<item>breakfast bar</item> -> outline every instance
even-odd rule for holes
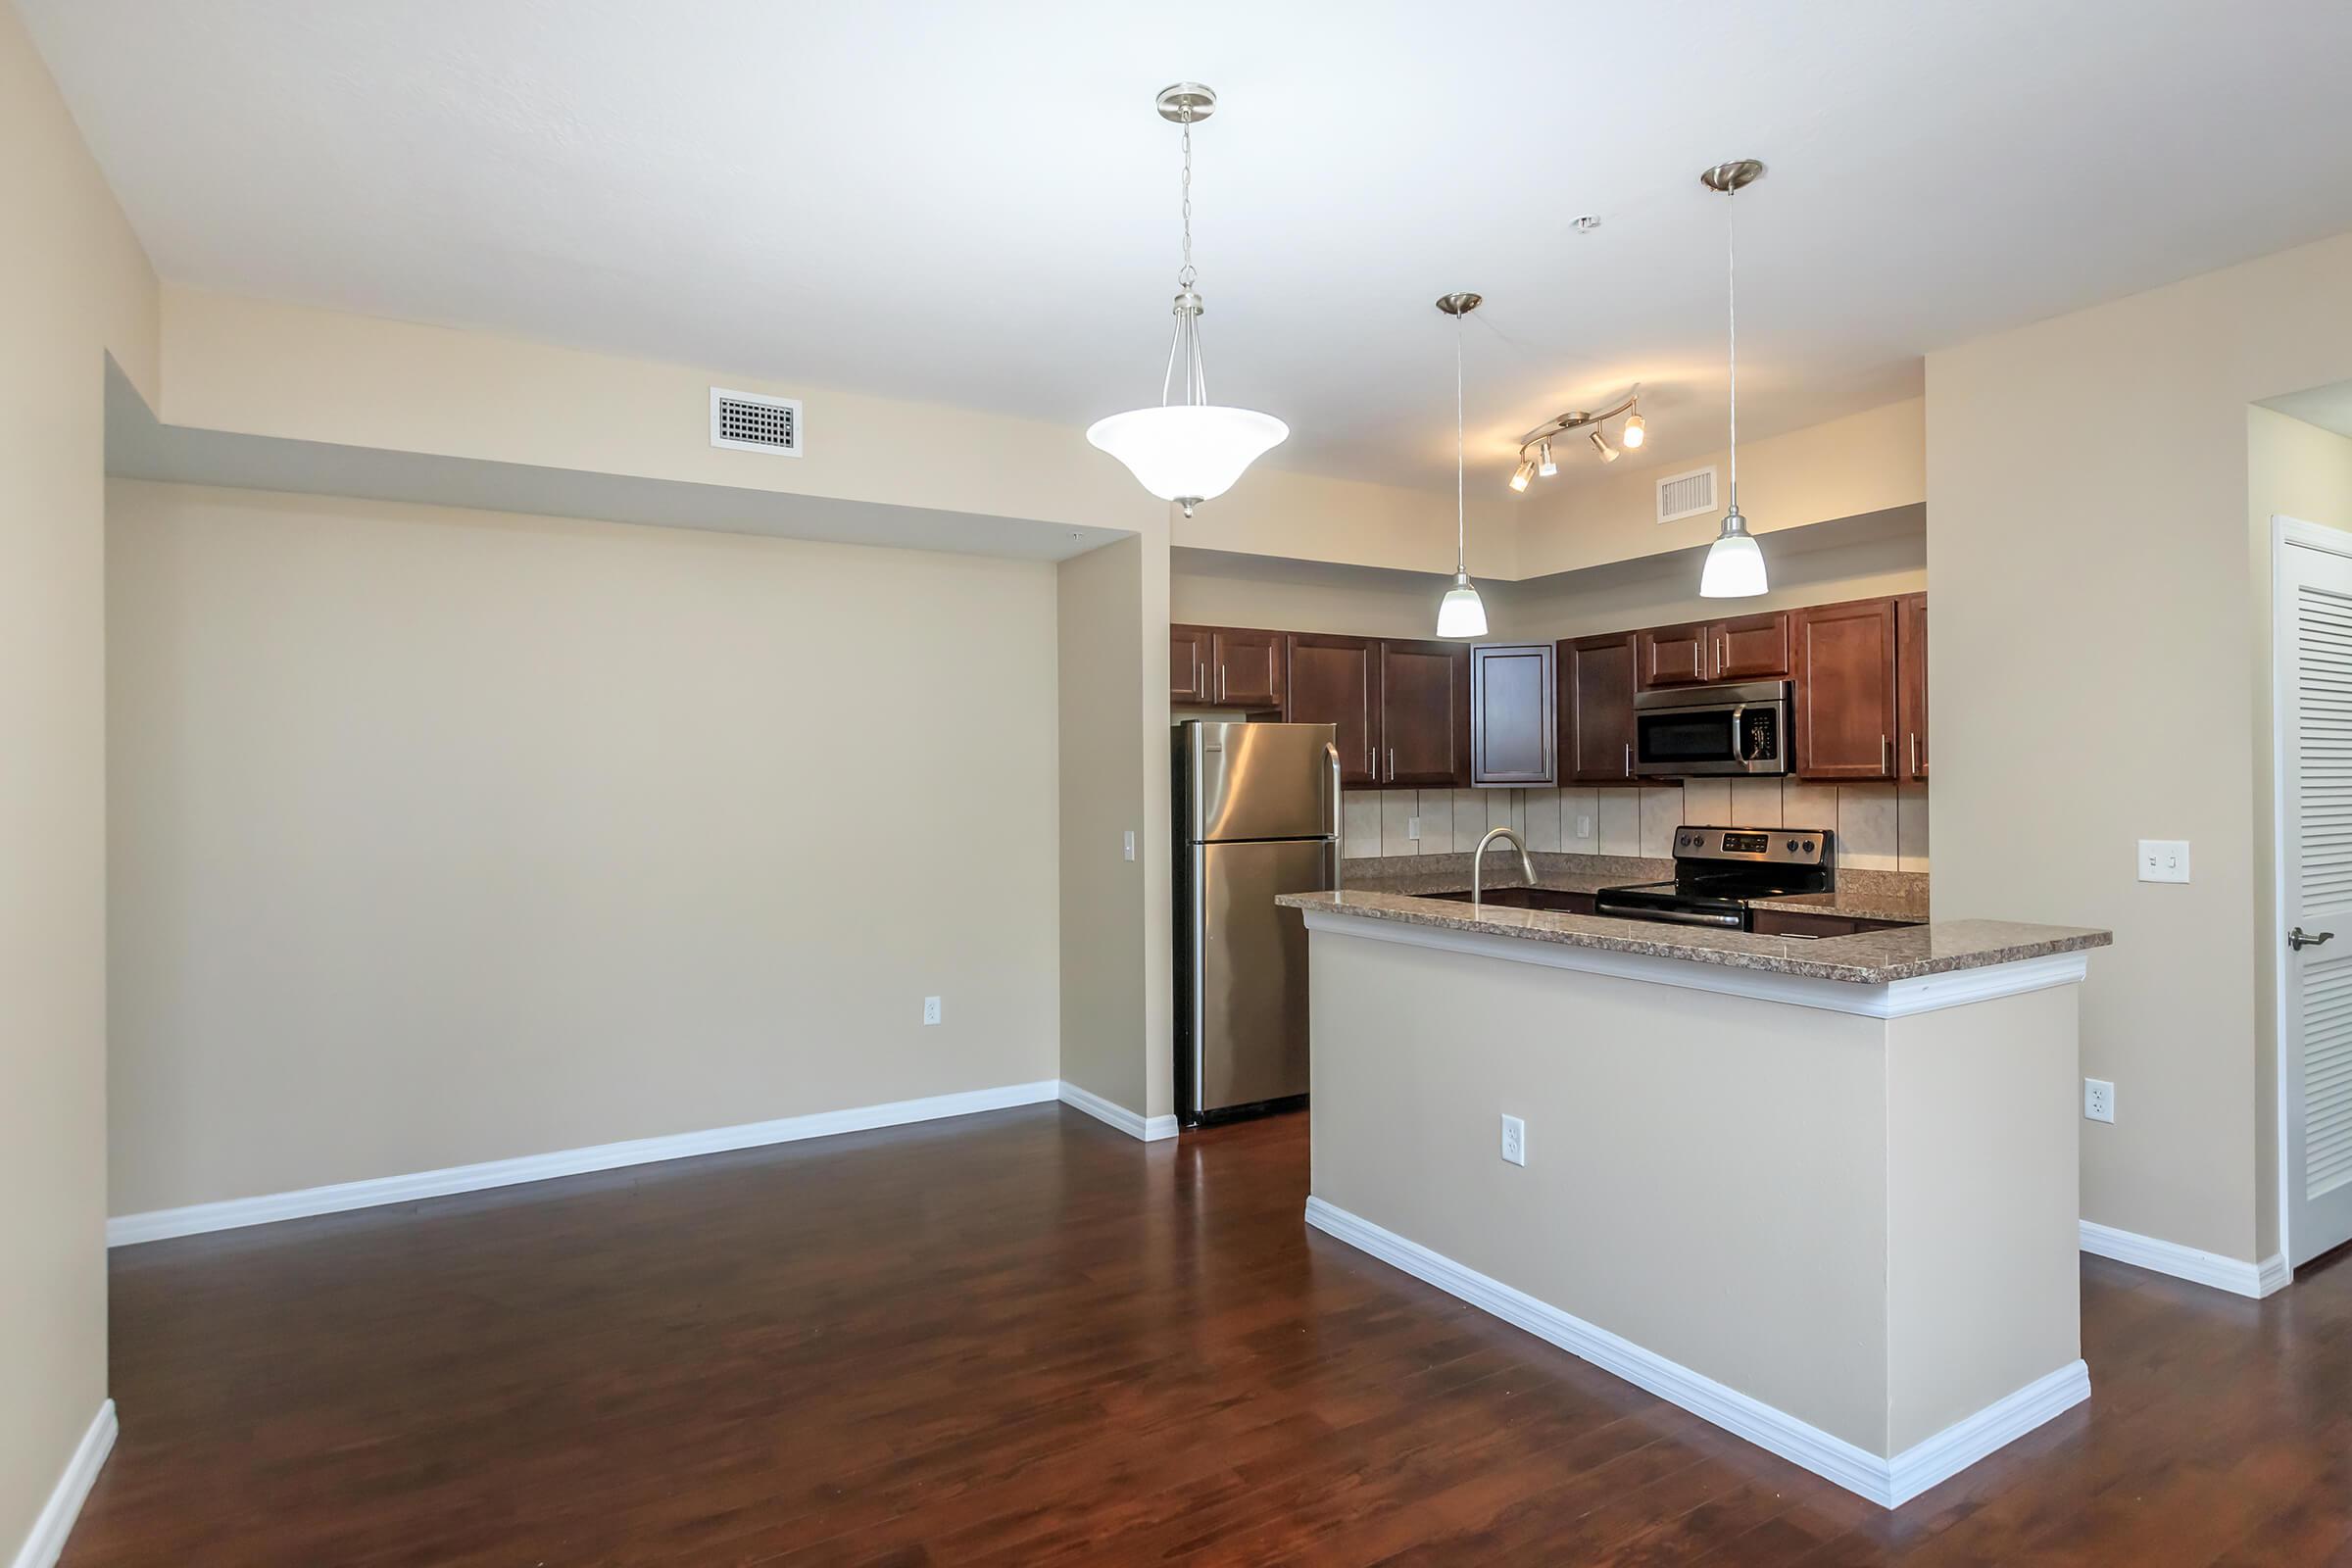
[[[1964,919],[1803,940],[1370,891],[1285,895],[1308,928],[1312,1033],[1310,1223],[1881,1504],[1894,1506],[2089,1396],[2080,1338],[2076,1086],[2078,987],[2106,931]]]

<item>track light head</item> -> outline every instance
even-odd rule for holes
[[[1557,466],[1552,454],[1550,441],[1546,440],[1539,444],[1537,467],[1538,476],[1549,478],[1557,473]]]
[[[1604,463],[1614,463],[1620,455],[1619,450],[1610,444],[1600,429],[1596,427],[1591,430],[1589,437],[1592,445]]]
[[[1628,417],[1622,433],[1622,446],[1628,450],[1641,448],[1645,439],[1645,420],[1640,413],[1636,412]]]
[[[1515,492],[1525,492],[1535,469],[1533,463],[1523,459],[1509,481],[1510,488]]]

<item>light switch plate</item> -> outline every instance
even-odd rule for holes
[[[1592,838],[1592,816],[1586,814],[1578,814],[1575,819],[1576,825],[1575,837],[1580,840]]]
[[[1123,840],[1124,858],[1129,861],[1133,861],[1136,858],[1136,850],[1135,833],[1131,829],[1124,832]]]
[[[2142,840],[2138,842],[2137,874],[2140,882],[2184,883],[2190,882],[2190,847],[2187,841]]]
[[[1421,818],[1417,815],[1410,815],[1407,821],[1407,841],[1419,841],[1421,837]]]

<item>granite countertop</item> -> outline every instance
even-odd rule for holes
[[[1879,930],[1833,938],[1799,939],[1537,910],[1485,907],[1404,894],[1353,890],[1284,895],[1276,901],[1286,906],[1441,928],[1858,984],[1886,983],[2109,946],[2113,935],[2104,930],[1984,920],[1967,920]]]
[[[1930,918],[1929,876],[1919,873],[1839,869],[1835,892],[1753,901],[1755,907],[1811,912],[1846,918],[1924,923]],[[1468,853],[1343,859],[1340,883],[1348,890],[1427,896],[1470,891],[1472,858]],[[1673,879],[1673,860],[1538,852],[1531,856],[1538,871],[1534,887],[1557,892],[1595,893],[1605,888]],[[1487,887],[1498,889],[1530,886],[1515,855],[1490,851]]]

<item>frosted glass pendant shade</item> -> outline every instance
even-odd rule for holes
[[[1213,499],[1229,489],[1258,456],[1287,439],[1289,428],[1283,420],[1262,413],[1213,405],[1190,404],[1147,408],[1105,417],[1087,429],[1088,441],[1121,461],[1150,493],[1164,500],[1189,503]]]
[[[1764,559],[1755,539],[1742,530],[1728,528],[1711,546],[1703,565],[1700,596],[1710,598],[1751,597],[1765,593],[1768,587]]]
[[[1469,638],[1485,636],[1488,631],[1488,623],[1481,598],[1464,573],[1457,573],[1455,585],[1446,593],[1442,600],[1437,622],[1437,636],[1441,638]]]

